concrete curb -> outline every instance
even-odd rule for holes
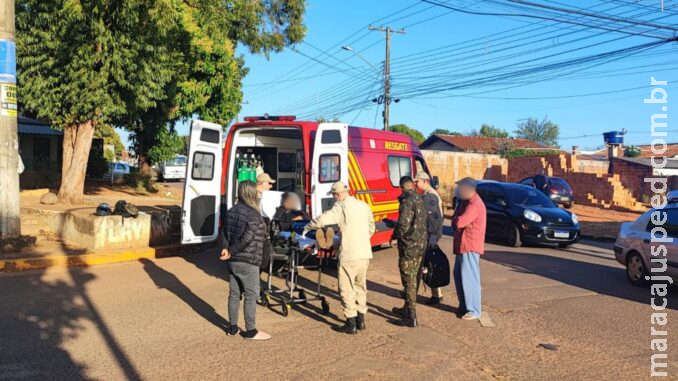
[[[215,249],[218,245],[214,243],[209,244],[189,245],[182,245],[178,244],[127,250],[115,250],[104,252],[96,252],[77,255],[50,255],[43,257],[21,258],[0,260],[0,273],[7,272],[14,272],[52,268],[61,268],[81,266],[91,266],[136,261],[143,258],[149,259],[188,255],[207,250]]]
[[[145,249],[91,253],[76,255],[51,255],[43,257],[23,258],[0,260],[0,272],[14,272],[52,268],[60,268],[80,266],[91,266],[133,261],[143,258],[156,258],[156,250],[152,248],[143,248]]]

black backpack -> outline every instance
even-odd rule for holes
[[[429,248],[426,253],[422,267],[422,281],[428,286],[432,288],[437,288],[446,286],[450,284],[450,267],[448,259],[444,252],[438,247],[433,248]]]

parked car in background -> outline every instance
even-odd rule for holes
[[[487,227],[486,238],[504,239],[510,246],[519,247],[524,243],[543,244],[554,244],[564,249],[580,239],[580,226],[576,215],[560,208],[543,193],[532,187],[520,184],[491,181],[480,181],[478,185],[478,193],[485,204],[487,211]]]
[[[547,187],[545,190],[548,196],[554,203],[563,205],[567,210],[573,206],[575,199],[573,191],[570,185],[564,179],[556,177],[547,177]],[[520,181],[519,183],[524,185],[533,186],[534,177],[529,177]]]
[[[178,180],[184,180],[186,177],[186,171],[187,157],[183,155],[176,155],[173,159],[161,162],[157,167],[157,176],[159,181]]]
[[[640,286],[648,282],[645,277],[650,275],[650,266],[660,267],[664,265],[660,262],[652,262],[650,258],[666,259],[666,272],[658,273],[654,275],[668,275],[678,281],[678,205],[667,205],[663,210],[652,209],[640,216],[636,221],[623,223],[614,246],[614,252],[617,261],[626,267],[626,274],[630,283]],[[652,230],[660,226],[666,230],[667,238],[672,238],[671,242],[658,242],[652,243]],[[659,245],[664,245],[666,249],[666,257],[659,254],[663,251]],[[656,231],[655,237],[662,238],[663,232]],[[652,213],[659,212],[655,217],[653,222]],[[665,222],[660,225],[656,223],[661,221]],[[659,256],[652,256],[653,251]]]
[[[125,163],[119,162],[112,162],[111,164],[110,162],[109,172],[112,172],[117,178],[117,176],[121,176],[132,173],[131,172],[131,166]]]
[[[666,196],[667,198],[667,203],[670,204],[678,204],[678,190],[671,190],[673,191],[669,191]]]

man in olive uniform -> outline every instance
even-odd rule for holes
[[[414,180],[417,189],[422,196],[428,213],[427,224],[428,246],[432,248],[437,247],[439,241],[443,235],[443,228],[444,218],[442,206],[442,201],[438,193],[431,185],[431,177],[425,172],[419,172],[416,176]],[[431,288],[432,295],[427,304],[432,305],[440,303],[443,297],[441,288]]]
[[[397,245],[399,252],[399,267],[404,291],[405,305],[401,308],[393,308],[393,312],[402,318],[400,324],[411,327],[417,327],[416,304],[418,278],[423,258],[428,245],[427,226],[427,212],[423,199],[416,193],[413,179],[409,176],[404,176],[400,181],[400,186],[402,193],[399,199],[400,204],[399,211],[399,219],[393,233],[392,240],[397,240]]]

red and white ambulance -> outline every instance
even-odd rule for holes
[[[264,169],[276,182],[268,197],[287,192],[296,192],[304,202],[304,207],[309,216],[316,217],[333,205],[333,197],[327,195],[334,182],[341,181],[349,185],[352,195],[370,205],[377,223],[377,232],[371,240],[374,246],[388,243],[392,232],[393,223],[398,217],[399,178],[429,170],[416,143],[406,135],[374,129],[354,127],[343,123],[323,123],[296,120],[293,116],[265,116],[259,117],[246,117],[245,122],[234,124],[226,133],[225,143],[222,139],[222,126],[197,120],[192,121],[187,172],[184,194],[182,224],[182,243],[188,244],[214,241],[219,235],[219,217],[235,203],[240,157],[256,157]]]

